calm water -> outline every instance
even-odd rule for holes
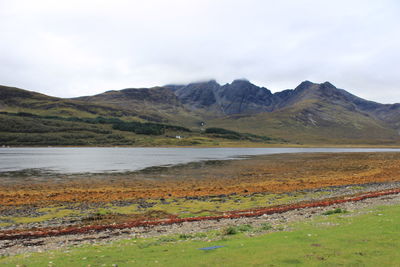
[[[255,155],[285,153],[314,152],[378,152],[395,151],[400,152],[400,149],[365,149],[323,148],[0,148],[0,172],[19,171],[29,169],[35,169],[60,173],[79,173],[88,172],[92,173],[109,172],[118,172],[133,171],[155,166],[166,166],[197,161],[212,160],[226,160]]]

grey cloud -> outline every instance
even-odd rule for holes
[[[343,0],[331,1],[303,0],[264,1],[260,0],[214,0],[82,1],[36,1],[0,0],[0,28],[2,35],[0,46],[0,83],[38,91],[52,95],[67,97],[99,93],[106,90],[130,87],[143,87],[174,83],[181,83],[214,78],[222,84],[237,78],[246,78],[255,83],[275,91],[292,88],[305,79],[321,82],[328,80],[339,87],[366,98],[383,102],[400,102],[399,77],[397,71],[400,67],[399,4],[396,0],[370,1]]]

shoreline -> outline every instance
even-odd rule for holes
[[[374,208],[380,206],[400,205],[400,189],[397,189],[396,193],[378,195],[374,197],[361,199],[354,201],[349,200],[341,203],[323,203],[323,206],[318,205],[294,208],[280,212],[259,214],[252,216],[242,216],[234,218],[223,218],[182,222],[170,224],[158,224],[143,226],[116,228],[110,228],[105,231],[101,231],[95,227],[90,231],[84,231],[80,232],[78,228],[75,233],[60,235],[52,235],[34,236],[34,232],[29,232],[28,236],[14,239],[4,239],[4,235],[0,242],[1,256],[9,256],[34,252],[42,252],[51,250],[75,247],[87,244],[104,244],[112,242],[134,239],[142,239],[174,235],[179,234],[179,235],[188,236],[211,231],[223,229],[230,226],[249,225],[252,227],[259,227],[266,224],[271,225],[272,229],[266,232],[285,231],[290,231],[289,223],[294,223],[309,222],[329,211],[333,209],[339,209],[352,212],[346,216],[356,216],[362,214],[368,213],[368,209]],[[46,233],[37,229],[38,233]]]
[[[198,145],[190,146],[184,145],[180,146],[176,145],[148,146],[119,145],[109,145],[111,146],[104,145],[100,146],[92,145],[85,146],[63,145],[57,146],[53,145],[45,146],[0,146],[0,149],[15,148],[394,148],[392,149],[400,148],[400,144],[389,145],[385,145],[355,144],[286,144],[270,144],[260,145],[260,143],[242,143],[235,145],[231,144],[227,145],[217,145],[213,146],[205,145]]]
[[[0,242],[2,250],[6,251],[18,248],[27,251],[31,248],[43,248],[54,238],[66,244],[82,244],[89,240],[96,242],[118,238],[136,235],[143,230],[141,236],[147,237],[154,229],[158,229],[163,233],[171,233],[169,229],[182,229],[176,225],[186,225],[187,229],[191,229],[193,225],[205,231],[207,227],[223,227],[240,222],[249,223],[265,217],[269,218],[297,212],[313,216],[311,212],[303,212],[308,209],[327,210],[338,205],[354,205],[331,201],[332,206],[319,207],[295,206],[304,203],[324,202],[347,197],[354,198],[369,192],[396,190],[400,188],[400,152],[368,153],[306,153],[261,155],[239,160],[224,160],[193,163],[126,174],[71,175],[71,177],[50,175],[46,178],[39,174],[21,179],[17,176],[11,178],[9,185],[4,179],[0,183],[0,232],[4,234],[13,232],[66,229],[72,227],[78,232],[64,240],[60,237],[51,237],[38,243],[31,237],[27,237],[21,241],[4,240]],[[165,222],[169,220],[180,224],[145,226],[117,229],[111,228],[127,225],[134,222]],[[270,214],[266,216],[258,212],[272,210],[281,207],[297,207],[296,210],[281,210],[276,215]],[[106,230],[84,234],[85,229],[102,229]],[[200,217],[208,220],[195,222]],[[240,217],[251,215],[257,217],[245,218]],[[369,202],[365,199],[356,203]],[[374,199],[386,199],[378,196]],[[222,220],[226,224],[217,224]],[[386,198],[393,198],[387,194]]]

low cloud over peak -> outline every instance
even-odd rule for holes
[[[178,84],[215,78],[221,84],[229,83],[237,77],[245,77],[256,84],[264,86],[274,91],[295,87],[299,81],[307,79],[316,82],[331,81],[340,88],[344,88],[359,96],[381,102],[400,102],[400,77],[397,72],[400,67],[400,39],[398,32],[400,25],[400,4],[396,1],[313,1],[309,0],[291,1],[264,1],[260,0],[240,1],[182,0],[118,1],[17,1],[5,0],[0,2],[0,28],[2,35],[0,46],[0,84],[16,86],[62,97],[95,94],[106,90],[133,87],[148,87],[165,84]]]

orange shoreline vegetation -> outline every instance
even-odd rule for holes
[[[300,209],[318,207],[325,207],[341,203],[362,201],[366,199],[396,194],[400,194],[400,189],[396,189],[394,190],[389,190],[363,194],[351,198],[331,199],[327,199],[320,201],[316,201],[308,203],[300,203],[287,205],[276,207],[263,208],[248,210],[242,210],[229,212],[222,215],[212,216],[205,216],[185,218],[177,218],[176,216],[172,216],[166,219],[156,220],[146,218],[117,223],[99,224],[98,225],[94,224],[83,226],[74,226],[36,229],[24,229],[0,231],[0,240],[17,240],[19,239],[48,237],[73,234],[81,234],[96,231],[122,229],[143,226],[167,225],[177,223],[224,219],[231,219],[245,217],[255,217],[267,214],[282,213],[293,210]]]
[[[213,164],[206,163],[166,169],[160,172],[102,175],[87,177],[75,177],[56,182],[50,177],[47,182],[15,179],[22,181],[10,183],[0,182],[0,206],[10,206],[33,205],[35,206],[60,205],[67,203],[104,203],[116,201],[126,201],[142,199],[152,199],[195,196],[205,196],[227,194],[249,194],[259,192],[279,193],[332,186],[351,185],[400,181],[400,153],[340,153],[281,154],[261,156],[249,159],[220,162]]]

